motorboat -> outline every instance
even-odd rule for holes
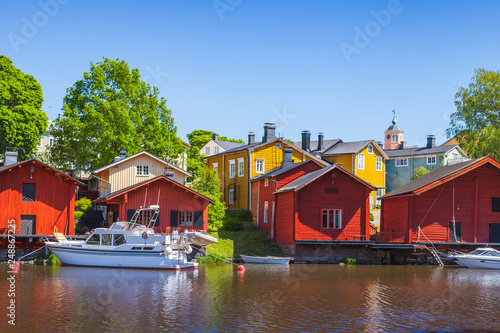
[[[461,266],[471,268],[498,269],[500,269],[500,251],[492,248],[478,248],[469,253],[453,252],[448,255],[448,258],[453,260]]]
[[[240,255],[240,256],[245,263],[267,264],[275,264],[288,265],[290,260],[290,258],[285,257],[265,256],[267,257],[252,256],[244,255]]]
[[[219,242],[216,238],[198,231],[185,231],[180,234],[176,228],[169,234],[161,234],[155,233],[152,227],[155,223],[159,213],[159,206],[151,206],[137,210],[129,222],[115,222],[108,228],[95,228],[86,240],[68,240],[63,234],[55,233],[56,241],[44,239],[48,249],[64,264],[82,266],[107,267],[142,268],[181,270],[197,269],[199,265],[195,262],[188,262],[187,257],[193,250],[191,245],[198,247]],[[136,222],[144,211],[151,211],[145,216],[152,216],[147,225]]]

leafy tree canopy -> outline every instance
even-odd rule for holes
[[[211,140],[213,136],[213,134],[217,134],[215,132],[204,130],[194,130],[194,131],[188,134],[187,136],[189,140],[189,144],[194,147],[196,147],[200,150],[203,146]],[[220,136],[219,135],[218,140],[222,141],[231,142],[241,143],[245,143],[243,140],[239,139],[232,139],[228,138],[225,136]]]
[[[220,201],[222,195],[220,182],[217,173],[208,169],[204,164],[200,168],[197,176],[194,181],[188,184],[189,187],[215,201],[208,206],[208,229],[210,232],[217,231],[222,227],[224,216],[225,218],[225,207],[224,203]]]
[[[48,118],[45,113],[41,109],[43,102],[42,88],[33,76],[25,74],[20,70],[12,65],[12,61],[6,56],[0,55],[0,153],[2,154],[9,148],[15,148],[18,153],[18,160],[24,160],[30,158],[35,150],[41,136],[47,128],[48,124]]]
[[[455,103],[457,111],[450,116],[450,128],[447,129],[447,136],[455,136],[461,147],[469,154],[471,158],[476,158],[489,155],[497,160],[500,156],[500,72],[490,71],[481,68],[476,70],[471,82],[468,87],[460,87],[455,96]]]
[[[159,96],[159,89],[142,81],[138,69],[130,69],[126,62],[118,59],[114,60],[104,58],[102,62],[90,63],[90,71],[84,73],[83,78],[68,89],[63,103],[64,117],[54,124],[52,131],[57,143],[52,147],[51,155],[56,165],[65,169],[82,167],[90,163],[92,170],[111,163],[121,150],[126,150],[128,156],[144,150],[166,160],[171,160],[180,154],[184,148],[180,140],[176,135],[177,131],[171,112],[166,106],[166,100]]]
[[[412,176],[412,180],[415,179],[416,179],[432,171],[432,170],[422,166],[419,166],[419,167],[415,169],[415,173],[413,177]]]

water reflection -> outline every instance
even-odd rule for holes
[[[238,272],[233,265],[205,265],[197,271],[175,272],[162,271],[72,267],[22,266],[17,280],[18,292],[16,296],[18,332],[51,332],[55,330],[71,332],[97,331],[102,332],[176,331],[197,332],[246,332],[279,331],[336,332],[425,331],[456,331],[460,328],[465,329],[500,330],[498,305],[500,301],[500,272],[495,271],[413,266],[365,266],[343,267],[336,265],[303,265],[281,266],[247,265],[245,272]],[[0,280],[0,290],[8,290],[5,278]],[[6,292],[1,292],[0,305],[4,308]],[[5,332],[6,321],[0,322],[0,331]]]

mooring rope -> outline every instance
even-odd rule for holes
[[[44,246],[40,248],[25,255],[16,260],[15,261],[17,262],[23,258],[29,256],[29,255],[34,253],[46,247],[48,245],[44,245]]]
[[[199,251],[207,255],[209,255],[218,259],[234,265],[238,267],[240,266],[230,261],[216,256],[207,252],[206,249],[204,252],[201,248],[201,246],[198,247],[197,245],[191,244],[192,246],[197,247]]]

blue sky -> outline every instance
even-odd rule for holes
[[[157,86],[173,112],[180,138],[196,129],[211,130],[225,136],[246,139],[248,131],[255,131],[258,137],[262,136],[263,122],[275,121],[280,134],[297,142],[302,130],[311,130],[313,138],[322,131],[327,139],[340,138],[346,141],[372,139],[383,140],[383,131],[391,124],[393,108],[397,111],[398,124],[405,132],[405,140],[410,145],[424,145],[427,134],[436,134],[438,144],[444,142],[450,114],[454,111],[454,96],[458,87],[468,85],[476,67],[497,70],[500,48],[498,17],[500,2],[490,1],[299,1],[218,0],[200,1],[83,1],[69,0],[5,1],[0,2],[0,53],[12,59],[14,65],[37,79],[42,86],[45,100],[43,109],[52,120],[60,112],[65,91],[88,71],[90,61],[99,62],[103,57],[124,59],[133,68],[138,68],[146,81]]]

